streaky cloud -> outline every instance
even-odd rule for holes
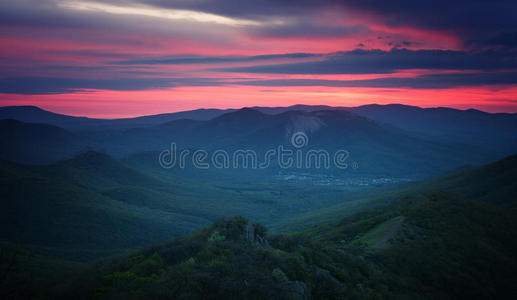
[[[403,48],[393,48],[389,51],[356,49],[356,50],[325,55],[325,59],[318,61],[289,63],[213,69],[217,71],[228,72],[255,73],[288,74],[383,74],[392,73],[399,70],[416,69],[449,70],[507,70],[517,67],[517,60],[513,52],[497,51],[471,52],[448,50],[410,50]]]
[[[127,91],[136,91],[152,89],[170,88],[177,86],[217,86],[219,79],[209,78],[128,78],[106,79],[59,78],[47,77],[20,77],[16,78],[8,78],[0,79],[0,93],[33,95],[42,94],[53,94],[74,93],[86,90],[104,90]]]
[[[287,53],[285,54],[273,54],[249,56],[230,56],[226,57],[222,56],[183,56],[161,57],[157,57],[137,59],[114,61],[110,64],[127,65],[150,65],[161,64],[165,65],[188,64],[214,64],[221,63],[244,62],[249,62],[265,60],[286,59],[301,59],[305,58],[318,57],[322,56],[321,54],[307,53]]]
[[[257,80],[241,81],[233,82],[233,84],[257,86],[277,87],[294,86],[313,86],[336,87],[354,87],[377,88],[401,88],[424,89],[443,89],[468,86],[499,85],[513,85],[517,84],[517,72],[484,72],[482,73],[464,73],[442,74],[432,74],[413,77],[392,77],[361,80],[335,80],[313,79],[287,79]]]

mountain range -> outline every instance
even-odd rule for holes
[[[212,152],[220,149],[230,152],[240,149],[250,149],[262,155],[269,149],[275,149],[280,145],[293,148],[290,140],[293,134],[303,131],[309,139],[308,146],[301,150],[322,149],[332,152],[345,149],[349,154],[349,163],[360,167],[344,172],[335,169],[332,174],[338,176],[405,176],[411,178],[421,178],[435,175],[469,164],[479,165],[512,153],[517,150],[517,116],[513,114],[492,114],[471,110],[463,111],[445,108],[427,109],[398,105],[374,105],[352,108],[309,106],[299,105],[285,108],[246,108],[238,110],[199,110],[129,119],[104,120],[74,117],[55,114],[33,107],[4,107],[0,109],[0,130],[1,138],[12,141],[0,153],[1,158],[26,163],[48,163],[67,158],[87,149],[102,150],[113,156],[130,160],[134,157],[143,157],[145,153],[154,153],[147,165],[155,165],[159,153],[175,142],[180,149],[200,149]],[[27,154],[18,149],[39,149]],[[273,167],[267,175],[276,174],[279,170]],[[41,141],[37,139],[41,132],[47,137]],[[68,140],[57,145],[56,140],[64,141],[64,134]],[[10,133],[17,127],[16,138]],[[327,173],[331,171],[319,170]]]
[[[20,243],[27,246],[51,249],[81,249],[93,253],[140,247],[174,237],[187,235],[227,215],[242,215],[265,224],[274,224],[319,207],[323,207],[341,202],[346,194],[351,197],[361,189],[331,188],[320,186],[305,186],[257,182],[249,185],[211,184],[197,180],[171,175],[166,176],[137,169],[115,159],[104,153],[88,151],[71,158],[47,165],[27,165],[0,160],[0,216],[2,220],[0,239]],[[319,194],[322,199],[305,195]]]
[[[372,105],[353,108],[299,105],[292,107],[259,107],[230,110],[200,110],[128,119],[102,120],[59,115],[33,107],[0,107],[0,246],[0,298],[84,299],[203,298],[211,294],[213,298],[346,299],[514,298],[517,268],[515,235],[517,159],[517,151],[516,114],[490,114],[473,110],[462,111],[446,108],[425,109],[398,105]],[[189,155],[201,149],[209,157],[221,150],[230,155],[239,150],[253,150],[261,160],[267,151],[281,146],[302,156],[311,150],[348,151],[347,168],[306,166],[284,167],[274,162],[267,168],[226,167],[198,168]],[[171,142],[181,151],[188,151],[186,166],[164,167],[161,156],[171,150]]]

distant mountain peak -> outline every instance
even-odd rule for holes
[[[2,119],[0,120],[0,124],[4,125],[2,126],[8,125],[23,124],[23,122],[17,120],[12,118],[7,118],[9,119]]]
[[[368,104],[355,107],[353,108],[356,110],[372,109],[381,110],[393,109],[398,110],[407,110],[418,111],[423,110],[423,108],[416,106],[401,104],[396,103],[388,104],[379,104],[373,103],[375,104]]]
[[[113,160],[107,153],[90,149],[88,149],[84,151],[75,156],[73,159],[79,160],[82,159],[97,159],[99,158]]]
[[[0,130],[4,130],[8,129],[17,128],[27,130],[39,130],[41,135],[41,130],[51,130],[57,132],[64,132],[68,133],[68,131],[60,127],[49,124],[43,123],[34,123],[21,121],[14,118],[8,118],[4,119],[0,119]]]
[[[17,106],[6,106],[0,107],[0,110],[24,110],[22,109],[29,110],[44,111],[46,111],[41,108],[37,106],[29,105],[21,105]]]
[[[120,164],[118,161],[107,154],[106,153],[89,149],[87,149],[82,152],[69,159],[58,162],[57,164],[65,164],[72,165],[76,167],[86,166],[88,167],[95,166],[97,167],[107,165]]]
[[[254,114],[261,115],[264,114],[255,109],[250,107],[245,107],[236,111],[235,113],[241,113]]]
[[[297,114],[291,114],[289,123],[286,128],[286,134],[289,136],[297,132],[312,133],[318,131],[321,127],[325,126],[325,122],[320,118],[314,115],[310,114],[299,113]]]
[[[240,120],[244,121],[247,120],[251,120],[259,118],[261,119],[267,116],[267,115],[255,109],[247,107],[246,107],[236,111],[227,113],[213,119],[214,120]]]
[[[30,123],[45,123],[54,125],[59,126],[64,122],[68,122],[73,120],[77,120],[84,121],[87,117],[77,117],[55,113],[50,111],[48,111],[36,106],[5,106],[0,108],[0,119],[15,119],[19,121]]]

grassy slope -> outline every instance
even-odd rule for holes
[[[418,183],[406,183],[402,184],[376,188],[369,191],[364,191],[355,195],[346,198],[340,203],[319,209],[315,209],[299,215],[294,216],[284,221],[274,223],[270,226],[275,232],[286,233],[303,230],[320,224],[334,221],[345,216],[349,216],[360,211],[390,204],[402,198],[404,194],[400,192],[414,187]]]
[[[67,157],[71,157],[83,149],[89,144],[93,146],[87,139],[82,138],[63,129],[52,125],[25,123],[10,119],[5,120],[0,120],[0,138],[3,142],[0,151],[0,159],[8,160],[26,163],[37,164],[49,163]]]
[[[409,189],[414,193],[436,190],[442,190],[455,192],[473,199],[500,205],[515,211],[517,202],[517,185],[514,180],[517,176],[517,155],[512,155],[496,162],[479,167],[469,167],[425,182],[409,184],[397,187],[389,187],[379,193],[382,197],[365,193],[360,198],[352,202],[338,204],[297,216],[290,220],[275,224],[275,228],[283,232],[303,229],[318,224],[334,220],[366,208],[389,203],[403,198],[406,192],[400,194],[401,190]]]
[[[1,225],[0,234],[2,240],[20,243],[36,249],[53,248],[48,253],[67,259],[84,261],[96,256],[85,252],[92,251],[100,256],[111,251],[138,247],[166,240],[172,237],[190,234],[223,216],[240,215],[267,224],[277,223],[297,214],[305,213],[317,207],[323,207],[343,202],[347,195],[357,193],[357,189],[278,185],[258,182],[248,185],[213,186],[205,184],[198,184],[173,176],[149,175],[119,162],[104,154],[90,151],[71,159],[46,166],[29,166],[1,161],[0,170]],[[79,256],[65,249],[84,249]]]
[[[23,291],[53,298],[96,297],[103,299],[120,298],[129,299],[171,297],[195,299],[210,296],[217,299],[238,298],[269,298],[304,297],[310,292],[315,299],[341,298],[360,299],[406,299],[437,298],[441,299],[508,298],[516,293],[517,269],[517,223],[512,212],[501,206],[469,199],[456,193],[443,191],[430,191],[424,188],[415,188],[387,196],[386,205],[349,215],[337,221],[316,226],[296,234],[269,236],[269,245],[263,246],[246,238],[246,219],[238,218],[220,222],[191,236],[179,239],[100,263],[85,270],[69,273],[42,286],[31,286]],[[512,174],[513,159],[496,163],[501,174]],[[498,195],[489,190],[487,195]]]
[[[2,208],[0,213],[2,217],[1,236],[3,240],[19,243],[32,249],[34,253],[43,253],[50,257],[58,257],[63,260],[80,261],[91,260],[124,249],[141,247],[150,243],[158,242],[174,236],[188,234],[201,226],[209,224],[210,220],[205,217],[192,215],[174,207],[173,194],[165,192],[153,192],[161,197],[152,197],[152,201],[142,201],[132,189],[144,189],[168,187],[165,183],[124,166],[106,156],[89,153],[95,157],[79,157],[75,160],[62,162],[46,167],[32,167],[3,162],[0,175],[1,184],[0,195]],[[149,198],[143,200],[151,200],[152,190],[145,193]],[[103,170],[89,170],[86,166],[92,166]],[[83,165],[85,159],[96,163]],[[179,196],[181,201],[186,197]]]
[[[90,297],[94,294],[101,299],[122,298],[129,299],[171,297],[195,299],[210,297],[215,299],[240,298],[258,299],[262,298],[283,299],[290,296],[297,298],[309,289],[315,299],[341,298],[352,299],[475,299],[503,298],[515,292],[517,261],[515,254],[517,250],[517,225],[511,214],[496,206],[467,199],[457,194],[446,192],[428,192],[421,194],[409,194],[401,200],[388,206],[346,217],[337,222],[323,225],[292,235],[271,236],[267,248],[258,247],[244,239],[245,220],[238,218],[218,223],[189,237],[142,250],[129,256],[106,262],[87,271],[67,275],[56,288],[47,291],[53,297]],[[381,248],[376,244],[395,222],[399,228]]]
[[[456,172],[439,178],[423,185],[422,189],[440,189],[454,191],[472,198],[504,206],[515,210],[517,207],[517,186],[516,182],[517,174],[517,155],[512,155],[496,162],[477,168]]]
[[[302,299],[310,294],[317,299],[341,298],[354,299],[510,299],[516,295],[517,267],[517,223],[512,212],[492,201],[483,202],[469,199],[454,192],[440,191],[429,191],[429,184],[387,196],[386,205],[349,215],[337,221],[320,225],[295,234],[269,236],[269,243],[264,246],[246,238],[246,219],[236,218],[219,222],[190,236],[152,247],[96,265],[85,271],[73,272],[39,290],[32,290],[52,298],[89,297],[95,296],[102,299],[121,298],[129,299],[171,297],[195,299],[210,297],[221,300],[230,297],[258,299],[294,297]],[[498,173],[511,177],[514,165],[512,157],[481,168],[487,170],[497,167]],[[500,196],[500,184],[495,186],[482,195]],[[459,181],[472,171],[459,175]],[[498,183],[509,179],[502,175]]]
[[[380,249],[384,248],[389,247],[391,241],[399,232],[401,228],[404,221],[404,216],[396,216],[379,224],[375,227],[363,235],[357,242],[365,244],[369,247],[375,249]]]

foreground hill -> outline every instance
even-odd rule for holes
[[[33,293],[45,298],[63,298],[138,299],[145,298],[226,299],[230,298],[267,299],[324,299],[335,298],[360,299],[513,299],[517,292],[515,284],[517,280],[517,223],[513,213],[486,196],[500,197],[501,193],[493,193],[502,186],[496,185],[479,198],[486,201],[473,200],[453,192],[417,188],[399,192],[397,197],[389,204],[362,211],[300,232],[287,235],[268,235],[266,228],[240,217],[219,221],[193,235],[150,247],[126,256],[121,256],[43,283],[24,290],[16,289],[20,285],[28,286],[27,279],[15,272],[7,273],[14,283],[4,290],[18,296],[29,296]],[[510,157],[470,172],[498,170],[502,181],[513,181],[514,157]]]
[[[172,237],[188,235],[224,216],[240,214],[265,224],[277,223],[314,209],[328,206],[353,199],[352,195],[361,190],[356,188],[350,190],[344,187],[293,186],[258,183],[251,185],[225,186],[215,186],[171,176],[152,175],[133,168],[103,153],[88,150],[72,158],[48,165],[40,166],[18,164],[0,160],[0,241],[15,243],[39,251],[43,249],[50,257],[67,259],[71,261],[86,261],[126,249],[132,249],[167,240]]]
[[[516,200],[517,186],[514,179],[517,178],[517,155],[512,155],[498,161],[478,167],[465,167],[445,175],[439,176],[429,180],[421,182],[415,182],[412,186],[405,189],[386,189],[378,195],[373,194],[365,195],[355,203],[364,206],[374,206],[387,203],[395,202],[403,198],[408,191],[415,194],[438,190],[452,192],[459,194],[470,199],[494,204],[515,211],[516,207]],[[300,230],[324,222],[335,220],[344,215],[349,215],[352,205],[345,203],[341,203],[328,207],[302,214],[290,220],[276,225],[275,230],[282,232],[289,232],[295,230]]]
[[[439,189],[457,192],[470,198],[503,206],[514,210],[517,209],[517,186],[516,182],[517,176],[517,155],[512,155],[496,162],[481,167],[458,171],[438,178],[423,185],[420,189]]]
[[[10,118],[5,120],[0,120],[0,139],[3,141],[0,150],[0,159],[8,160],[26,163],[41,164],[53,162],[64,158],[73,156],[86,148],[89,143],[85,139],[63,129],[52,125],[31,123],[24,123]]]
[[[0,175],[1,185],[0,191],[1,205],[0,213],[2,221],[0,233],[1,239],[26,245],[64,249],[78,248],[88,250],[116,249],[137,247],[162,240],[172,235],[185,234],[197,226],[210,223],[206,216],[189,214],[174,205],[177,200],[171,189],[164,183],[121,164],[109,157],[95,152],[88,152],[73,159],[48,166],[26,166],[1,161]]]
[[[517,225],[512,216],[500,208],[484,203],[472,201],[453,193],[431,192],[420,195],[407,195],[403,200],[383,208],[350,216],[335,223],[324,225],[305,232],[287,236],[267,236],[263,226],[249,224],[245,218],[235,218],[219,222],[187,238],[144,249],[129,256],[95,266],[90,270],[60,279],[59,288],[39,292],[53,298],[63,298],[138,299],[142,298],[219,299],[237,298],[242,299],[326,299],[333,298],[362,299],[366,298],[421,299],[488,299],[509,297],[517,292],[514,284],[517,279],[517,243],[514,238],[517,233]]]

